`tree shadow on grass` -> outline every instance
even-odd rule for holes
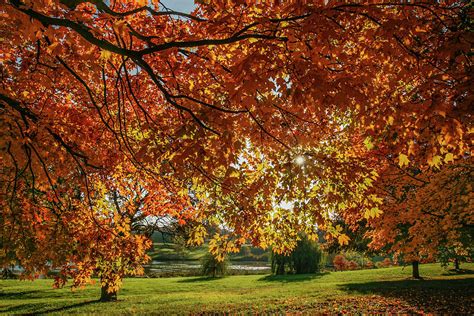
[[[47,309],[43,310],[44,307],[50,307],[40,303],[38,304],[31,303],[16,305],[0,310],[1,313],[11,314],[32,315],[39,315],[46,314],[54,312],[60,312],[69,310],[78,307],[80,307],[95,303],[99,303],[98,300],[82,302],[70,305],[62,306],[60,307]]]
[[[442,293],[453,291],[453,290],[466,291],[474,294],[474,288],[473,286],[474,278],[463,278],[461,279],[439,280],[433,279],[415,280],[411,279],[392,281],[381,281],[361,283],[352,283],[340,285],[342,289],[348,292],[354,292],[362,294],[391,294],[395,295],[409,291],[423,290],[424,291],[434,291]]]
[[[92,304],[99,303],[101,302],[98,300],[92,300],[90,301],[81,302],[73,304],[58,307],[54,308],[44,309],[43,308],[51,307],[40,303],[38,304],[31,303],[12,306],[1,310],[1,313],[11,314],[32,315],[43,315],[55,312],[65,312],[71,309],[81,307]]]
[[[9,299],[7,300],[16,299],[22,299],[29,298],[31,295],[33,295],[43,291],[40,290],[28,290],[30,291],[14,292],[8,292],[6,293],[0,292],[0,300],[4,300]]]
[[[403,301],[426,312],[456,314],[461,314],[468,313],[471,305],[471,300],[474,295],[474,278],[462,278],[464,279],[438,280],[415,280],[411,279],[395,281],[382,281],[362,283],[356,283],[339,285],[340,289],[350,294],[375,295],[390,299],[394,299]]]
[[[213,277],[204,276],[200,277],[187,277],[183,279],[176,281],[179,283],[187,283],[202,282],[206,282],[220,280],[224,278],[225,277]]]
[[[47,298],[58,298],[64,296],[63,292],[59,292],[55,289],[42,289],[40,290],[32,290],[17,292],[0,292],[0,300],[22,300],[26,299]]]
[[[466,269],[454,270],[456,269],[450,269],[448,270],[441,275],[450,275],[448,276],[457,275],[467,275],[474,274],[474,270]]]
[[[69,310],[75,308],[77,308],[93,304],[103,303],[98,300],[89,300],[91,301],[87,301],[74,304],[60,307],[46,310],[42,311],[35,312],[34,315],[43,315],[55,312],[61,312]]]
[[[258,279],[258,281],[275,282],[289,283],[290,282],[300,282],[312,280],[320,278],[325,275],[329,274],[329,272],[320,272],[322,273],[308,274],[304,274],[282,275],[267,275],[263,277]]]

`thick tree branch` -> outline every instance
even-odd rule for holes
[[[60,145],[70,154],[75,157],[81,158],[87,166],[98,169],[101,167],[88,163],[88,157],[84,154],[74,149],[71,145],[67,144],[61,136],[48,127],[45,127],[46,130],[54,139]],[[0,101],[3,101],[3,103],[8,105],[12,108],[18,112],[23,116],[28,118],[37,124],[39,120],[38,116],[26,108],[21,106],[19,102],[1,93],[0,94]]]

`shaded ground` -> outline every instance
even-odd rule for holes
[[[377,298],[375,301],[385,302],[393,308],[400,308],[399,304],[406,305],[405,308],[412,306],[426,313],[454,313],[456,314],[474,312],[474,278],[467,278],[465,279],[443,280],[412,280],[392,281],[349,284],[342,286],[345,291],[356,294],[369,294],[376,293]]]
[[[398,267],[392,268],[290,276],[233,276],[220,279],[204,278],[126,279],[123,288],[119,295],[120,302],[110,303],[98,303],[99,287],[93,286],[72,292],[69,288],[56,290],[51,288],[52,280],[39,280],[34,282],[11,280],[0,280],[0,313],[13,314],[97,314],[110,315],[137,314],[144,315],[167,314],[184,314],[247,313],[278,312],[293,314],[356,313],[402,313],[415,314],[419,313],[452,314],[468,314],[474,312],[474,274],[467,270],[462,275],[443,269],[438,265],[421,265],[421,272],[426,280],[409,280],[411,269]],[[466,265],[465,269],[474,269],[474,264]]]
[[[290,308],[286,311],[294,313],[303,312],[310,313],[371,313],[431,314],[468,315],[474,313],[474,278],[452,280],[410,280],[375,282],[348,284],[340,286],[343,290],[355,296],[333,300],[327,300],[299,308]]]

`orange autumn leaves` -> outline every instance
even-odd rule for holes
[[[382,207],[384,211],[381,216],[369,222],[369,230],[366,236],[372,240],[370,246],[375,249],[382,249],[392,252],[399,258],[406,261],[417,260],[421,261],[425,260],[429,261],[436,260],[444,249],[454,249],[460,256],[469,257],[472,252],[472,232],[470,228],[474,222],[474,217],[472,212],[474,192],[472,185],[474,178],[471,158],[466,158],[455,163],[443,166],[441,170],[434,169],[416,170],[412,169],[402,170],[389,166],[385,171],[385,181],[379,183],[380,194],[385,195],[385,201]]]
[[[386,159],[402,168],[418,167],[429,173],[438,168],[444,170],[470,154],[472,142],[472,79],[470,45],[472,34],[466,31],[466,5],[390,5],[380,2],[350,5],[336,2],[246,4],[240,2],[216,1],[199,3],[192,14],[170,12],[158,6],[158,2],[128,1],[28,1],[12,0],[1,3],[1,63],[2,77],[1,96],[2,226],[3,263],[19,260],[32,271],[48,269],[47,259],[64,268],[70,260],[77,265],[68,272],[85,271],[76,278],[81,285],[93,271],[102,273],[114,289],[124,274],[139,272],[149,242],[133,227],[142,216],[169,216],[182,223],[193,222],[191,242],[201,243],[207,238],[204,224],[224,228],[228,235],[218,235],[211,241],[216,254],[234,250],[244,241],[289,252],[301,231],[315,237],[316,229],[324,229],[343,244],[350,241],[331,220],[337,214],[354,224],[363,219],[374,221],[392,210],[382,207],[387,199],[375,186],[388,179],[384,168]],[[57,240],[57,253],[46,250],[54,236]],[[304,164],[295,163],[295,157],[304,157]],[[87,227],[85,235],[75,227]],[[82,247],[89,244],[95,247],[87,251]],[[114,191],[121,202],[114,203]],[[104,240],[93,242],[103,234]]]

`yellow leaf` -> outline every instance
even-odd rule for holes
[[[366,139],[364,141],[364,145],[366,146],[367,150],[372,150],[370,149],[374,148],[374,146],[372,142],[370,137],[366,137]]]
[[[383,200],[383,199],[374,194],[371,194],[369,197],[372,201],[377,203],[378,204],[382,204]]]
[[[399,166],[402,167],[409,164],[409,160],[407,156],[404,154],[399,154]]]
[[[101,50],[101,52],[100,59],[103,60],[107,60],[111,57],[112,53],[109,51],[105,50]]]
[[[437,155],[436,156],[429,158],[428,161],[429,166],[432,167],[439,168],[439,164],[440,166],[442,163],[441,156]]]
[[[387,120],[387,122],[389,125],[393,125],[394,121],[394,118],[391,116],[389,116]]]
[[[376,178],[380,175],[376,172],[378,171],[372,170],[370,173],[372,177],[373,180],[378,179]]]
[[[454,157],[452,153],[447,153],[445,156],[444,161],[445,163],[452,162],[454,161]]]
[[[238,178],[240,174],[239,173],[237,170],[233,170],[230,174],[229,177],[232,178]]]
[[[370,178],[364,178],[364,184],[368,187],[372,187],[372,182],[374,181]]]
[[[340,245],[346,245],[348,244],[350,239],[347,235],[343,234],[342,234],[338,236],[338,241]]]
[[[259,40],[255,38],[249,38],[249,42],[252,43],[256,42]]]
[[[379,216],[382,212],[378,207],[374,207],[369,210],[366,210],[364,214],[364,218],[368,219],[373,218],[375,218]]]

